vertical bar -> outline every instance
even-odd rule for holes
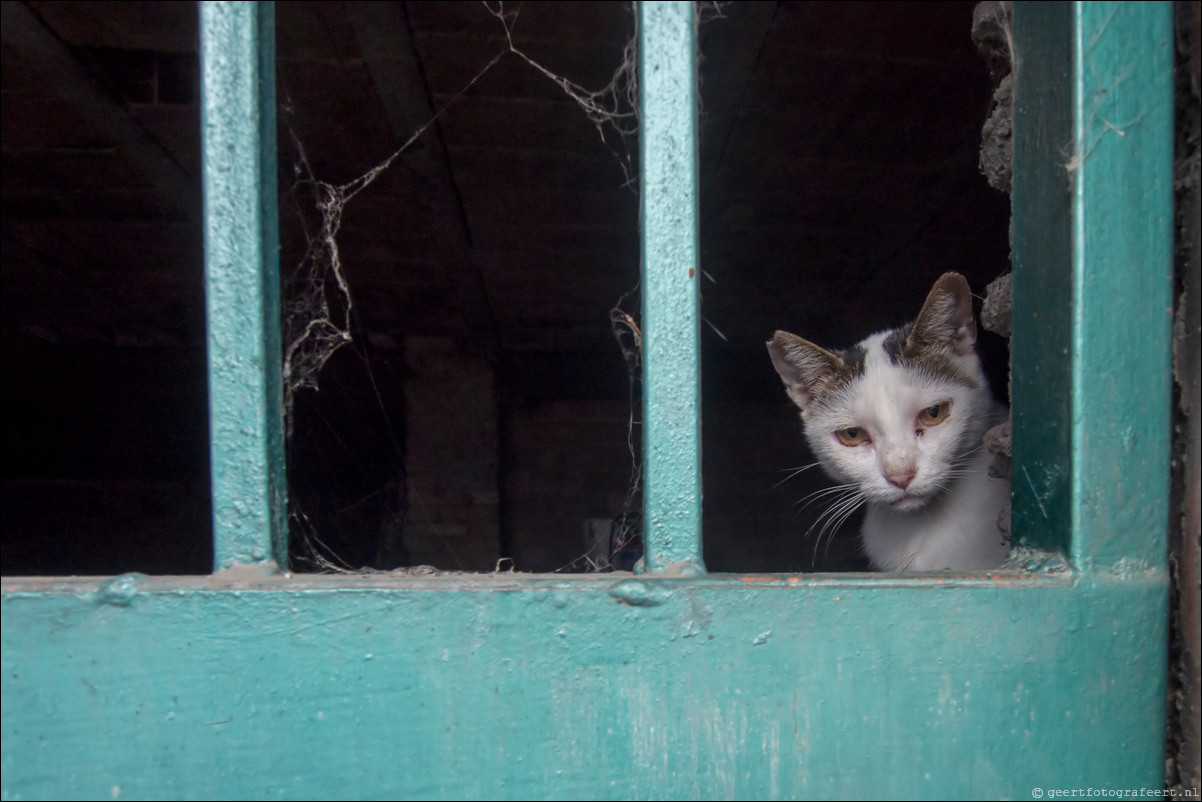
[[[1173,198],[1173,51],[1172,4],[1168,2],[1082,2],[1074,5],[1074,81],[1073,234],[1074,330],[1072,450],[1077,460],[1074,488],[1074,563],[1111,565],[1124,558],[1150,568],[1166,568],[1170,457]]]
[[[270,3],[236,2],[201,2],[200,9],[202,103],[201,107],[211,446],[215,570],[270,561],[285,567],[287,555],[286,537],[276,181],[276,139],[274,47],[274,6]]]
[[[692,2],[640,2],[639,7],[639,40],[641,124],[643,317],[644,339],[645,569],[690,574],[703,572],[701,529],[699,297],[696,70],[694,36],[694,10]]]
[[[1077,567],[1133,565],[1164,571],[1167,549],[1170,428],[1170,350],[1172,267],[1172,49],[1171,3],[1161,2],[1017,3],[1015,33],[1019,70],[1016,116],[1016,163],[1029,165],[1015,175],[1015,513],[1016,531],[1033,531],[1035,543],[1064,546],[1054,527],[1072,531],[1068,552]],[[1071,56],[1058,57],[1046,51],[1064,44],[1050,42],[1067,30]],[[1065,102],[1071,118],[1047,104]]]
[[[1073,468],[1070,446],[1071,394],[1071,208],[1064,150],[1072,135],[1072,3],[1066,1],[1015,3],[1013,18],[1015,52],[1014,167],[1012,189],[1014,237],[1013,406],[1013,531],[1019,543],[1068,554],[1072,519],[1068,502]]]

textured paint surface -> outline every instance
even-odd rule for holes
[[[433,799],[942,798],[1031,799],[1034,787],[1159,788],[1162,770],[1164,584],[1161,575],[1070,577],[1062,574],[988,579],[853,577],[572,578],[511,575],[417,579],[297,576],[219,587],[222,578],[118,578],[116,588],[93,581],[8,581],[2,603],[2,798],[429,798]],[[628,602],[622,583],[640,583],[644,603]]]
[[[1073,265],[1073,392],[1072,451],[1077,461],[1071,503],[1076,534],[1072,554],[1076,563],[1109,565],[1132,559],[1137,565],[1164,566],[1167,554],[1170,443],[1173,202],[1173,56],[1172,3],[1162,2],[1092,2],[1074,4],[1074,80]]]
[[[202,79],[202,144],[204,164],[205,251],[215,568],[277,560],[283,566],[286,557],[276,184],[274,72],[274,20],[272,3],[204,2],[200,4]]]
[[[1015,237],[1015,531],[1032,544],[1064,550],[1079,567],[1134,561],[1136,566],[1164,566],[1167,538],[1169,445],[1172,203],[1172,142],[1171,3],[1019,3],[1014,23],[1019,65],[1015,132],[1017,160],[1027,168],[1016,172],[1014,189]]]
[[[702,570],[701,539],[699,288],[701,277],[698,261],[696,106],[694,44],[694,11],[692,2],[647,2],[639,4],[642,203],[642,272],[644,352],[644,508],[647,569],[697,573]]]

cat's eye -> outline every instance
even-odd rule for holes
[[[950,402],[944,401],[926,408],[921,411],[918,416],[919,422],[925,426],[933,426],[939,424],[947,418],[950,410]]]
[[[857,446],[867,441],[868,437],[867,432],[861,427],[849,427],[835,432],[837,438],[844,446]]]

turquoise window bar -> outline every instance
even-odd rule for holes
[[[214,551],[215,570],[275,560],[279,566],[287,566],[286,495],[282,399],[275,92],[274,5],[270,3],[200,2],[203,183],[205,210],[205,272],[208,344]]]
[[[647,569],[693,574],[703,571],[701,548],[701,437],[699,310],[700,273],[698,235],[697,120],[694,18],[692,3],[648,2],[639,5],[641,190],[644,354],[645,562]]]

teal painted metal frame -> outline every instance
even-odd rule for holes
[[[671,565],[691,559],[674,534],[650,556],[658,571],[639,576],[298,576],[222,570],[207,578],[4,579],[0,655],[0,798],[606,798],[1026,798],[1064,788],[1160,788],[1168,587],[1162,523],[1127,510],[1131,498],[1161,499],[1167,468],[1167,315],[1168,127],[1159,104],[1167,101],[1168,3],[1018,3],[1014,28],[1020,65],[1016,177],[1016,409],[1021,430],[1048,422],[1046,438],[1016,442],[1018,468],[1034,466],[1031,496],[1016,482],[1016,512],[1036,542],[1065,549],[1072,567],[974,576],[672,576]],[[214,446],[247,452],[233,461],[264,465],[222,497],[240,514],[215,519],[215,539],[232,529],[221,564],[278,545],[270,485],[272,436],[243,402],[266,378],[214,408]],[[256,264],[271,270],[270,229],[242,188],[214,201],[213,213],[231,203],[230,221],[258,219],[231,249],[260,247],[259,254],[215,260],[243,290],[211,307],[220,316],[265,308]],[[213,347],[214,375],[247,378],[227,351]],[[263,20],[229,4],[238,40]],[[1024,365],[1033,350],[1032,330],[1053,358]],[[1075,153],[1084,156],[1070,185],[1064,166]],[[270,337],[253,324],[238,336],[256,342]],[[1054,59],[1067,40],[1076,44],[1067,65]],[[277,353],[247,344],[246,362]],[[1056,97],[1073,97],[1066,127]],[[224,170],[220,152],[207,155],[207,170]],[[262,132],[233,146],[254,152]]]
[[[698,167],[694,11],[692,2],[644,2],[639,4],[641,204],[644,371],[644,471],[645,569],[695,575],[704,572],[701,547],[701,424],[699,322]]]
[[[1015,160],[1029,167],[1016,171],[1014,183],[1015,243],[1014,401],[1015,527],[1032,545],[1064,551],[1076,567],[1111,566],[1124,561],[1160,568],[1167,559],[1171,378],[1170,345],[1172,301],[1172,18],[1168,3],[1022,3],[1015,12],[1014,31],[1020,54],[1015,133]]]
[[[204,234],[208,343],[214,550],[215,570],[268,562],[287,567],[286,498],[283,424],[276,158],[274,4],[231,1],[199,3],[202,95],[201,116],[205,221]]]

